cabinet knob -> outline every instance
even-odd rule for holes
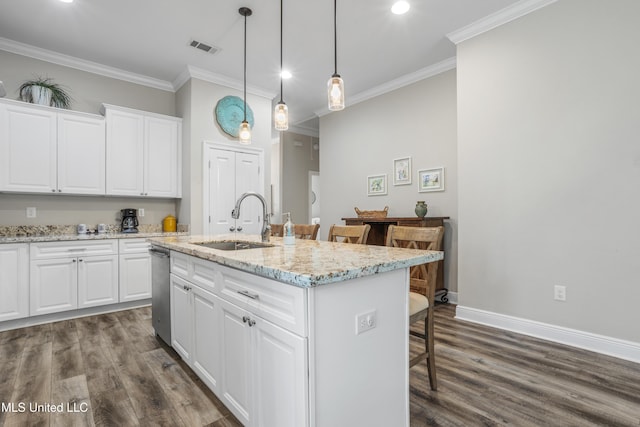
[[[232,226],[228,229],[232,232],[235,231],[235,226]]]
[[[84,260],[82,259],[77,260],[80,262],[81,262]]]
[[[237,231],[242,231],[243,227],[242,229],[242,226],[238,226],[237,229]]]
[[[248,323],[246,322],[250,321],[250,318],[247,316],[243,316],[242,321],[243,319],[243,323]]]
[[[58,192],[61,192],[61,189],[58,189]]]
[[[56,190],[54,189],[50,190],[53,192],[56,192]]]
[[[254,326],[256,322],[254,321],[256,320],[250,319],[248,320],[248,324],[250,327]]]
[[[73,259],[72,262],[75,263],[78,261],[75,259]]]

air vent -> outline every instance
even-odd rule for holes
[[[207,44],[194,40],[190,41],[190,46],[201,50],[205,52],[213,54],[217,53],[220,49],[216,47]]]

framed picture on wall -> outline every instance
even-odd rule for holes
[[[380,175],[371,175],[367,177],[367,196],[387,195],[387,174],[382,174]]]
[[[437,168],[418,170],[418,178],[419,192],[423,192],[444,191],[444,167],[439,167]]]
[[[393,186],[402,185],[408,185],[412,183],[411,174],[411,157],[406,157],[402,158],[396,159],[393,162]]]

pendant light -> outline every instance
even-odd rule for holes
[[[284,131],[288,129],[288,108],[283,100],[283,78],[282,74],[283,70],[283,0],[280,0],[280,96],[280,101],[276,104],[274,112],[274,121],[275,129],[279,131]]]
[[[247,120],[246,111],[247,106],[246,95],[246,55],[247,47],[246,49],[247,31],[246,33],[247,25],[247,16],[252,16],[252,9],[245,7],[240,7],[239,12],[244,18],[244,100],[244,118],[240,126],[239,131],[239,143],[245,145],[251,144],[251,128]]]
[[[337,0],[334,0],[334,66],[335,64],[334,73],[328,81],[328,106],[329,110],[336,111],[341,110],[345,108],[344,89],[344,83],[341,77],[337,72]]]

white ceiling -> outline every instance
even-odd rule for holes
[[[247,18],[247,85],[275,95],[279,93],[279,0],[109,0],[105,1],[75,0],[71,5],[55,0],[0,0],[0,38],[2,38],[167,82],[167,87],[176,87],[188,66],[242,83],[243,73],[243,17],[238,14],[238,7],[250,7],[254,14]],[[410,0],[411,10],[400,17],[389,12],[394,0],[338,0],[338,71],[345,81],[347,105],[349,100],[393,80],[432,66],[455,56],[455,46],[446,35],[517,2],[517,0]],[[326,83],[333,71],[333,0],[284,0],[284,68],[293,72],[293,78],[284,82],[284,100],[289,107],[291,122],[301,128],[317,129],[317,115],[326,112]],[[215,56],[188,46],[192,38],[222,49]]]

